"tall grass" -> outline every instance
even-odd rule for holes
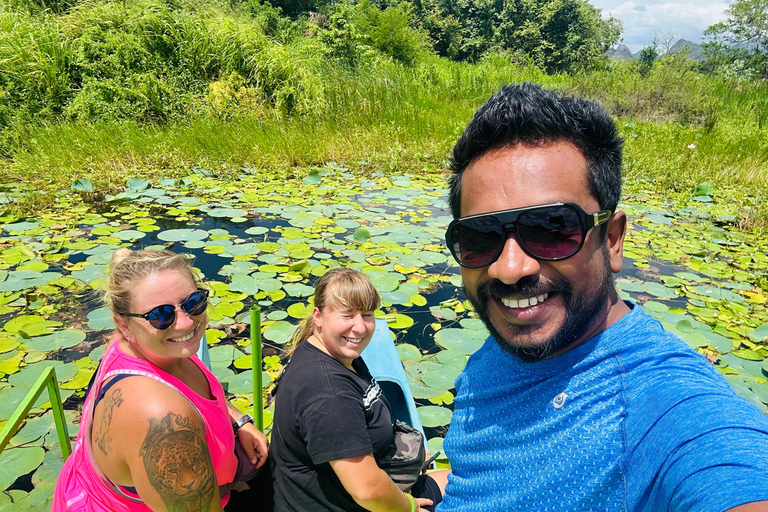
[[[422,52],[409,66],[363,42],[354,63],[328,57],[333,53],[321,37],[316,37],[300,22],[288,23],[256,2],[237,4],[178,0],[179,8],[158,0],[139,0],[129,3],[106,0],[85,0],[60,16],[45,12],[33,16],[5,7],[0,9],[0,146],[7,156],[0,164],[6,182],[22,181],[45,191],[51,182],[59,189],[86,175],[105,191],[121,188],[126,178],[137,174],[150,178],[184,172],[191,166],[303,167],[332,160],[405,171],[442,170],[451,147],[478,106],[503,84],[528,80],[598,100],[616,116],[626,141],[626,174],[664,190],[687,190],[704,180],[763,192],[768,185],[766,133],[768,129],[768,90],[764,84],[737,83],[699,74],[688,61],[673,58],[657,62],[643,77],[632,63],[617,63],[599,71],[569,75],[547,75],[533,65],[517,63],[502,55],[488,56],[476,64],[456,63]],[[278,38],[274,26],[284,25]]]

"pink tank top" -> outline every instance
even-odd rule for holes
[[[112,339],[104,355],[92,388],[87,396],[83,407],[79,431],[73,451],[66,461],[58,478],[54,495],[52,512],[140,512],[152,511],[141,500],[110,481],[97,467],[92,456],[90,439],[94,402],[103,382],[111,376],[123,374],[139,375],[155,379],[176,389],[196,407],[204,420],[206,429],[206,440],[219,486],[232,482],[237,468],[237,459],[234,453],[235,440],[223,388],[216,378],[195,355],[190,358],[204,373],[214,399],[208,399],[201,396],[179,380],[148,362],[123,353],[118,346],[116,334]],[[230,500],[228,493],[222,500],[222,507]]]

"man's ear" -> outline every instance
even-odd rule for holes
[[[617,273],[621,271],[622,267],[623,249],[623,245],[626,233],[627,219],[626,213],[618,209],[609,220],[606,235],[606,242],[610,259],[610,267],[613,273]]]

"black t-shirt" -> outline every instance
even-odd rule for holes
[[[378,460],[394,449],[394,435],[390,408],[361,357],[352,362],[354,373],[337,360],[305,341],[296,350],[279,382],[276,397],[270,449],[270,462],[273,474],[276,512],[293,511],[364,511],[345,490],[330,465],[330,461],[371,454]]]

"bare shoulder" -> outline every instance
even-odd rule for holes
[[[176,390],[164,384],[145,377],[132,377],[121,381],[109,389],[94,411],[92,442],[94,457],[104,473],[117,484],[134,486],[144,502],[154,510],[208,510],[214,497],[218,498],[218,488],[205,438],[205,425],[197,409]]]

